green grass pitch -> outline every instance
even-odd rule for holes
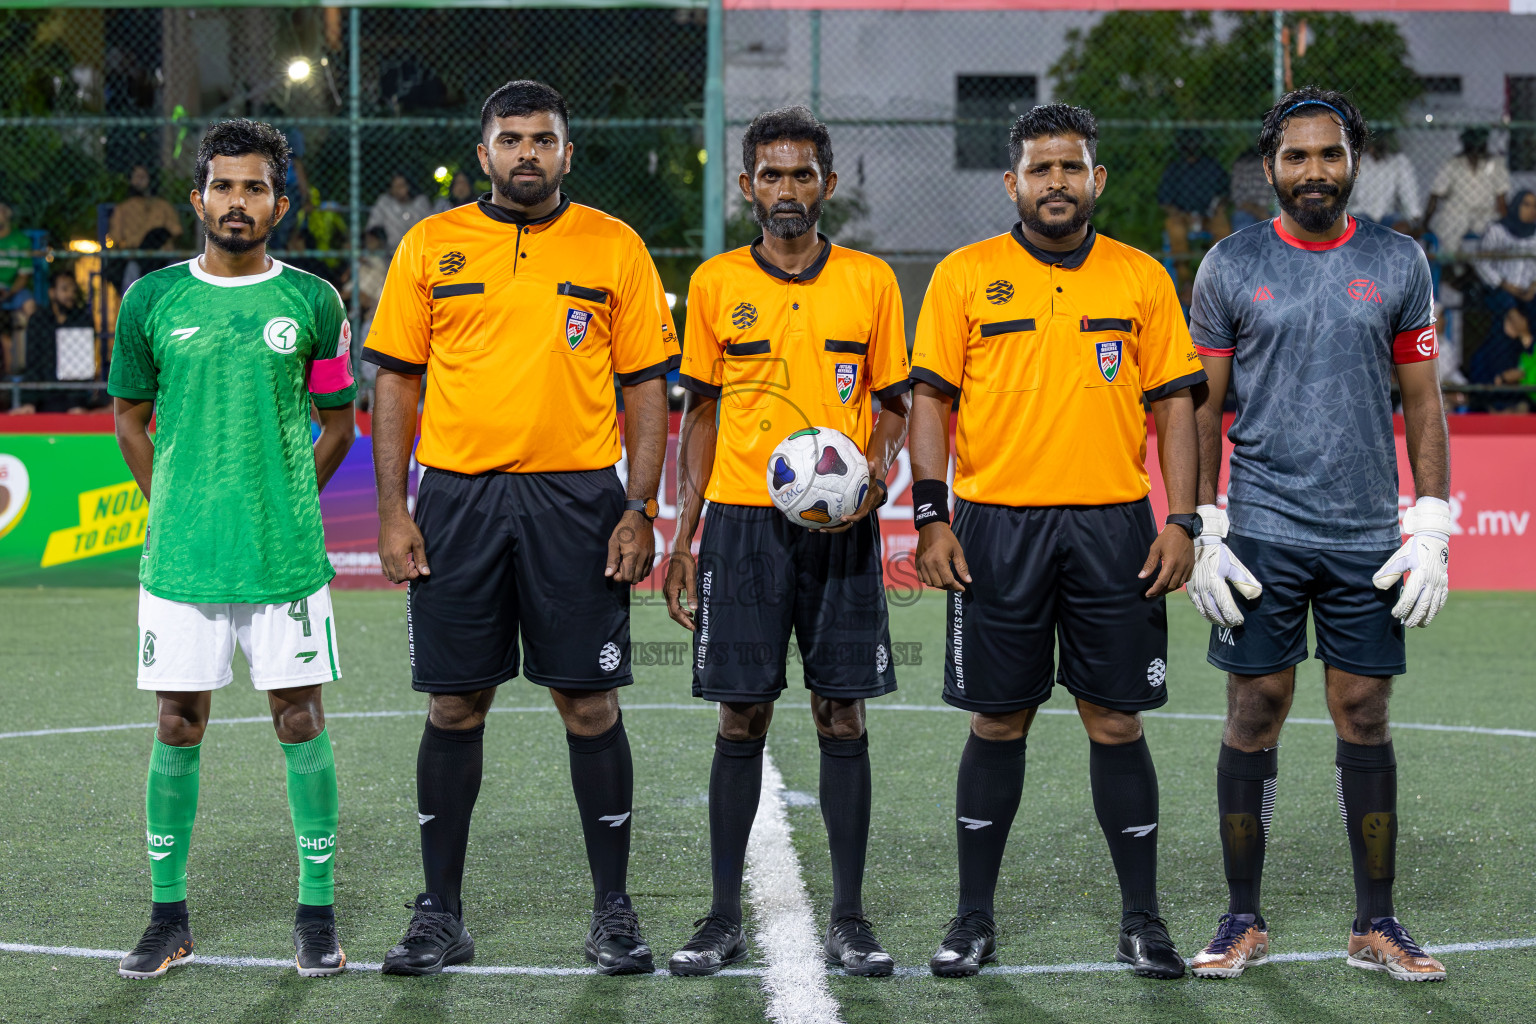
[[[0,1021],[295,1021],[742,1022],[763,1020],[768,1005],[756,976],[697,979],[459,974],[406,980],[358,970],[337,978],[300,980],[291,968],[191,965],[155,982],[121,981],[110,959],[0,951]],[[1120,973],[1012,974],[942,982],[925,975],[830,980],[844,1021],[1168,1022],[1511,1022],[1536,1020],[1536,947],[1446,954],[1447,984],[1407,985],[1345,967],[1341,958],[1258,967],[1238,982],[1151,982]],[[140,838],[149,728],[0,739],[6,798],[0,809],[0,942],[111,950],[130,948],[147,918],[148,872]],[[1427,945],[1536,938],[1535,737],[1400,728],[1394,733],[1400,765],[1399,913]],[[504,686],[499,706],[540,710],[493,714],[487,731],[486,774],[472,836],[465,897],[479,965],[578,968],[590,894],[559,724],[542,689],[519,680]],[[337,592],[342,679],[325,690],[328,712],[406,712],[331,720],[343,802],[337,909],[344,944],[353,962],[376,962],[401,932],[420,883],[413,771],[424,699],[409,689],[401,594]],[[899,669],[900,691],[869,712],[876,795],[865,904],[879,934],[903,967],[924,967],[954,906],[954,770],[967,726],[963,713],[889,708],[939,705],[943,603],[932,594],[891,614],[893,639],[922,642],[922,664]],[[1061,965],[1110,959],[1119,903],[1087,788],[1087,739],[1071,715],[1042,715],[1032,732],[1024,801],[1012,834],[998,899],[1001,964]],[[206,736],[200,813],[189,866],[194,933],[200,954],[287,959],[296,872],[280,752],[270,727],[262,722],[215,724]],[[129,590],[0,591],[0,732],[150,722],[153,698],[134,689],[136,596]],[[708,905],[706,794],[713,730],[712,706],[633,710],[625,716],[637,763],[632,891],[659,963],[685,939]],[[1395,721],[1536,731],[1531,644],[1536,595],[1457,593],[1433,626],[1410,637],[1411,672],[1396,684]],[[1331,728],[1292,721],[1283,736],[1279,797],[1263,895],[1277,953],[1341,950],[1352,907],[1347,846],[1334,801]],[[1212,784],[1220,724],[1208,719],[1151,717],[1146,726],[1161,777],[1161,890],[1172,933],[1186,956],[1205,943],[1225,902]],[[1182,595],[1171,599],[1170,712],[1205,716],[1223,711],[1223,677],[1204,661],[1206,630]],[[818,751],[798,679],[781,704],[769,746],[791,792],[816,794]],[[831,880],[821,816],[811,800],[792,800],[788,813],[815,912],[826,913]],[[691,704],[686,666],[641,666],[626,704]],[[216,719],[266,715],[242,668],[213,702]],[[635,600],[636,641],[682,640],[658,603]],[[1302,668],[1295,718],[1325,718],[1318,663]],[[1060,690],[1047,709],[1070,708]]]

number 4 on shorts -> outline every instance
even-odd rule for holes
[[[310,637],[313,633],[307,605],[307,598],[291,602],[288,612],[288,617],[302,624],[304,637]],[[299,651],[294,656],[307,664],[313,661],[318,655],[318,651]]]

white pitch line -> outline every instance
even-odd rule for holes
[[[746,882],[757,925],[755,936],[766,964],[762,984],[768,998],[767,1017],[782,1024],[841,1024],[837,1004],[828,987],[826,968],[783,801],[784,784],[779,770],[765,750],[760,801],[748,843]]]
[[[1536,730],[1407,722],[1391,722],[1390,729],[1514,737],[1536,739]],[[129,723],[123,724],[65,727],[0,733],[0,740],[155,728],[155,723]],[[868,711],[938,712],[963,713],[961,709],[945,704],[937,705],[871,702],[865,704]],[[351,719],[425,717],[425,709],[326,713],[327,719]],[[643,703],[622,705],[628,711],[715,711],[711,703],[700,701],[696,703]],[[1225,716],[1217,714],[1150,711],[1142,713],[1143,717],[1170,720],[1224,722]],[[555,713],[552,705],[491,707],[491,713]],[[210,719],[210,724],[218,725],[270,723],[270,716]],[[1291,717],[1286,722],[1306,725],[1333,726],[1331,719]],[[1076,710],[1061,708],[1040,708],[1038,714],[1076,717]]]
[[[1131,969],[1128,965],[1097,961],[1061,964],[1021,965],[992,965],[981,969],[981,975],[1040,975],[1125,972]],[[447,967],[444,972],[477,975],[546,976],[595,976],[599,973],[591,967],[573,968],[476,965]],[[0,952],[96,959],[118,960],[127,955],[127,951],[0,942]],[[1536,948],[1536,937],[1432,945],[1424,948],[1432,955],[1439,956]],[[198,953],[191,964],[224,967],[285,969],[293,966],[293,960],[242,956],[214,956]],[[1345,958],[1346,950],[1333,950],[1272,954],[1269,961],[1280,963],[1319,962]],[[720,971],[718,976],[765,977],[768,972],[761,968],[732,968]],[[899,977],[923,977],[931,974],[926,967],[898,967],[894,973]],[[379,971],[380,963],[348,962],[349,969],[364,972]],[[665,969],[658,969],[654,977],[671,977]],[[836,970],[826,970],[827,975],[837,975]],[[687,984],[697,984],[693,978]]]

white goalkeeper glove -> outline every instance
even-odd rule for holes
[[[1193,574],[1185,589],[1196,608],[1204,618],[1219,626],[1232,628],[1243,624],[1244,615],[1231,593],[1232,588],[1249,600],[1259,598],[1263,586],[1230,550],[1224,541],[1229,530],[1226,512],[1214,505],[1202,505],[1196,510],[1201,520],[1201,532],[1195,539],[1195,564]]]
[[[1410,628],[1428,625],[1446,602],[1448,595],[1448,545],[1451,528],[1450,507],[1446,501],[1432,497],[1421,497],[1403,516],[1402,527],[1409,538],[1373,576],[1374,587],[1385,591],[1403,579],[1402,592],[1391,613]]]

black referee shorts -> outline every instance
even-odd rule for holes
[[[601,691],[630,684],[629,586],[605,577],[609,537],[622,514],[626,495],[614,469],[573,472],[460,474],[428,468],[421,479],[414,518],[423,535],[431,575],[410,582],[407,604],[413,688],[430,693],[468,692],[495,686],[519,674],[518,639],[522,639],[523,676],[531,682],[562,689]]]
[[[807,688],[821,697],[843,701],[875,697],[895,690],[877,521],[874,516],[837,535],[808,530],[788,521],[776,508],[709,504],[699,551],[697,583],[699,606],[695,617],[693,695],[710,701],[752,703],[774,702],[787,685],[788,644],[793,630]]]
[[[980,504],[958,499],[953,527],[973,579],[964,592],[949,594],[944,701],[972,712],[1003,714],[1038,706],[1049,698],[1053,683],[1053,647],[1059,644],[1062,658],[1054,679],[1076,697],[1098,706],[1133,714],[1166,704],[1167,619],[1164,597],[1145,598],[1152,580],[1137,577],[1157,532],[1149,501],[1101,506],[1013,507]]]

